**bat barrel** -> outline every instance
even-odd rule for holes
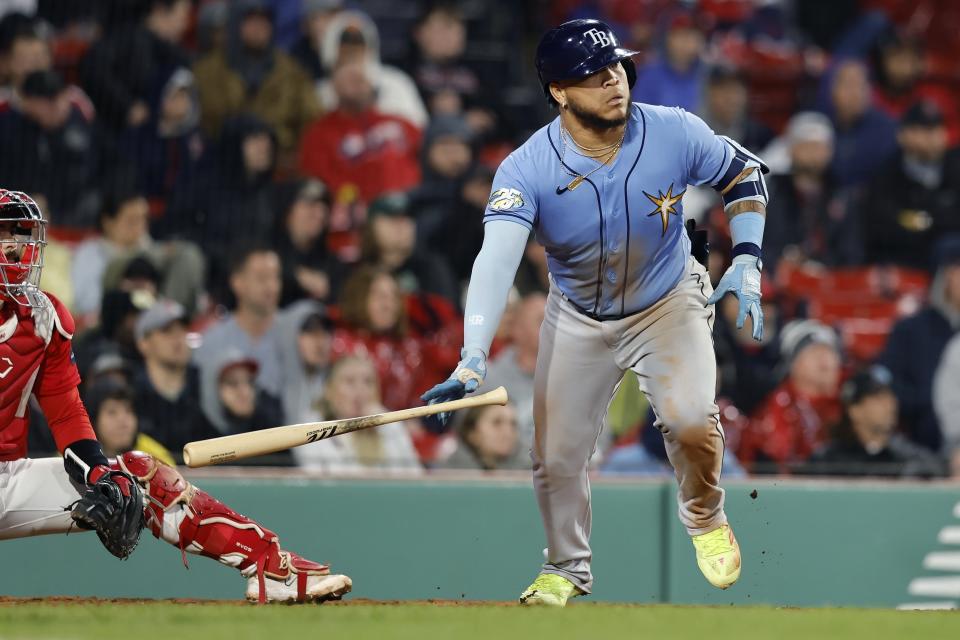
[[[285,428],[280,427],[275,429],[271,429],[192,442],[184,446],[183,458],[186,465],[192,467],[198,467],[224,463],[249,457],[277,452],[304,443],[298,434],[276,430]]]
[[[400,421],[419,418],[438,413],[494,404],[503,405],[509,401],[506,389],[502,386],[489,392],[452,401],[368,416],[323,422],[284,426],[187,443],[183,450],[183,461],[190,467],[202,467],[272,453],[351,432]]]

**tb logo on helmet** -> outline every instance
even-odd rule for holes
[[[621,63],[626,74],[628,86],[632,88],[636,80],[636,68],[631,58],[639,52],[623,48],[610,26],[596,19],[579,19],[566,22],[547,32],[541,39],[536,51],[536,66],[541,86],[549,104],[557,105],[550,93],[550,83],[582,79],[616,63]]]
[[[594,46],[599,46],[608,47],[613,41],[611,35],[596,28],[592,28],[584,32],[586,33],[584,34],[590,36]]]

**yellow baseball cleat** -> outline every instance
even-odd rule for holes
[[[725,524],[714,530],[702,535],[692,536],[692,541],[695,548],[698,567],[711,585],[721,589],[726,589],[732,585],[738,580],[741,570],[741,556],[738,543],[730,526]]]
[[[521,594],[519,601],[520,605],[537,606],[564,607],[568,599],[584,593],[567,579],[557,574],[541,573],[530,587]]]

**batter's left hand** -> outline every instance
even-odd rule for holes
[[[436,385],[421,396],[422,401],[431,404],[460,399],[467,393],[475,391],[482,383],[486,374],[486,355],[480,349],[469,349],[461,353],[461,360],[452,374],[446,381]],[[449,411],[435,415],[440,426],[445,426],[450,416]]]
[[[761,304],[760,273],[760,263],[757,257],[750,255],[739,255],[734,258],[731,265],[724,274],[717,286],[712,296],[708,299],[707,304],[716,304],[728,292],[732,293],[738,298],[739,306],[736,324],[737,329],[743,328],[747,314],[752,315],[753,327],[752,338],[758,342],[762,340],[763,332],[763,316]]]

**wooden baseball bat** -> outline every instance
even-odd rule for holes
[[[284,426],[192,442],[184,445],[183,458],[187,466],[194,468],[223,463],[255,456],[268,454],[356,431],[386,424],[457,410],[486,405],[505,405],[509,399],[506,389],[501,386],[489,392],[456,400],[378,414],[346,419]]]

